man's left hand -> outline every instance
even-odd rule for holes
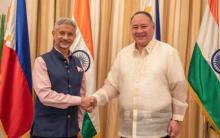
[[[175,120],[171,120],[168,127],[168,136],[169,134],[170,138],[174,138],[177,137],[177,136],[179,132],[180,127],[180,123],[179,122]]]

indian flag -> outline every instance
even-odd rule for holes
[[[94,53],[92,37],[91,21],[90,16],[90,11],[89,0],[76,0],[74,4],[73,13],[73,19],[76,23],[77,27],[77,35],[74,43],[73,50],[73,54],[79,58],[82,64],[85,71],[86,83],[86,89],[87,95],[92,95],[93,91],[94,93],[96,89],[96,76],[94,62]],[[99,118],[98,109],[96,108],[91,114],[87,113],[84,114],[82,129],[82,132],[83,138],[87,138],[98,137],[99,127]]]
[[[220,134],[220,107],[219,109],[220,102],[220,40],[219,18],[218,13],[219,13],[218,0],[208,0],[208,2],[202,21],[201,25],[198,39],[195,45],[190,65],[189,70],[188,79],[195,93],[193,93],[204,111],[204,112],[208,118],[208,120],[215,130]]]

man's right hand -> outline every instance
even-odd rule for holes
[[[96,107],[97,103],[97,101],[95,97],[91,96],[89,97],[82,97],[81,100],[81,105],[79,106],[83,107],[81,108],[88,112],[92,112],[95,107]]]

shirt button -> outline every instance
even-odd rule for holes
[[[70,71],[71,70],[67,70],[68,74]]]
[[[67,86],[70,88],[73,86],[69,85]]]

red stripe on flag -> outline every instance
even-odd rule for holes
[[[2,81],[0,85],[0,117],[4,128],[9,138],[17,138],[22,135],[30,129],[32,124],[33,116],[33,101],[30,88],[29,87],[24,73],[20,65],[16,54],[14,50],[4,45],[3,47],[2,64],[1,68],[2,74]]]
[[[92,38],[91,24],[90,13],[89,0],[76,0],[74,5],[74,9],[73,13],[77,26],[78,26],[84,40],[90,52],[90,53],[94,59],[93,43]]]
[[[210,0],[208,1],[210,10],[217,24],[219,25],[219,21],[218,17],[219,19],[218,12],[218,0]]]

